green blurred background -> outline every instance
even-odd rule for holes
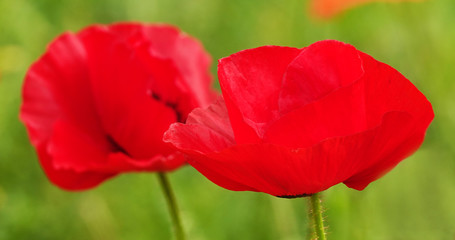
[[[155,174],[126,174],[106,182],[94,190],[76,193],[65,192],[50,184],[41,170],[24,128],[18,120],[21,85],[28,66],[44,52],[47,44],[60,33],[67,30],[76,31],[90,24],[123,21],[167,22],[200,39],[214,59],[212,70],[216,80],[216,60],[243,49],[272,44],[302,47],[323,39],[335,39],[351,43],[359,49],[396,68],[411,80],[432,102],[436,115],[422,148],[387,175],[360,192],[338,185],[325,192],[324,197],[330,239],[410,240],[415,239],[455,239],[455,95],[455,0],[431,0],[421,3],[403,3],[397,4],[375,3],[356,8],[330,21],[318,21],[308,17],[305,0],[150,0],[108,1],[68,0],[64,1],[44,0],[0,0],[0,240],[34,239],[38,240],[91,239],[99,240],[134,239],[171,239],[170,220]],[[256,239],[308,239],[307,199],[278,199],[265,194],[248,192],[233,192],[219,188],[190,167],[185,167],[169,175],[182,210],[185,228],[191,240]]]

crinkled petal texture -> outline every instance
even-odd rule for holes
[[[110,177],[123,172],[138,171],[166,171],[175,169],[184,163],[184,158],[174,147],[162,141],[162,136],[171,123],[184,121],[194,107],[204,107],[214,100],[215,95],[211,88],[211,77],[208,71],[210,58],[199,42],[171,26],[163,25],[144,25],[133,23],[122,23],[107,26],[97,25],[89,27],[76,34],[65,33],[52,42],[43,56],[33,64],[27,73],[23,89],[23,100],[20,117],[26,126],[32,143],[36,148],[43,168],[51,181],[62,188],[70,190],[80,190],[93,187]]]
[[[242,51],[219,61],[219,77],[223,97],[206,109],[195,109],[189,116],[186,124],[174,123],[165,134],[163,139],[189,155],[189,163],[216,184],[231,190],[245,190],[263,192],[277,196],[289,197],[307,195],[322,191],[341,182],[354,189],[361,190],[390,170],[402,160],[417,150],[423,141],[427,129],[434,116],[431,104],[414,85],[396,70],[357,50],[353,46],[332,40],[328,40],[315,43],[303,49],[269,46]]]
[[[397,2],[419,2],[424,0],[312,0],[310,8],[312,13],[318,17],[323,18],[330,18],[344,11],[357,6],[369,3],[378,2],[392,2],[390,3]]]

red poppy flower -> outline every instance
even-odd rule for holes
[[[322,191],[341,182],[354,189],[362,190],[371,182],[377,179],[415,151],[422,143],[426,130],[434,116],[431,105],[424,96],[403,76],[396,70],[347,44],[331,40],[318,42],[302,49],[274,46],[268,46],[242,51],[220,60],[218,73],[223,97],[206,109],[198,108],[190,114],[185,125],[181,123],[172,124],[164,136],[164,140],[173,144],[189,156],[189,163],[213,182],[227,189],[240,191],[245,190],[263,192],[277,196],[288,197],[303,196]]]
[[[183,122],[192,108],[206,106],[213,100],[214,94],[211,90],[211,77],[208,72],[210,58],[198,41],[181,32],[175,27],[163,25],[144,25],[133,23],[125,23],[106,26],[98,25],[89,27],[75,34],[66,32],[52,42],[43,56],[31,66],[26,76],[23,91],[23,101],[20,117],[26,126],[32,143],[36,149],[43,169],[51,181],[62,188],[70,190],[80,190],[90,188],[119,173],[135,171],[166,171],[175,169],[183,164],[184,159],[172,146],[161,141],[163,134],[172,122]]]
[[[372,2],[415,2],[422,1],[420,0],[312,0],[310,6],[312,13],[320,17],[325,18],[329,18],[334,16],[350,8],[357,7],[355,6],[366,4]]]

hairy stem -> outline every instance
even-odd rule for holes
[[[311,209],[310,213],[312,217],[314,224],[314,232],[317,238],[315,239],[320,240],[327,240],[326,236],[323,218],[322,213],[322,209],[320,197],[320,193],[314,193],[310,198],[311,205]]]

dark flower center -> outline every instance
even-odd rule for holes
[[[303,193],[305,194],[289,195],[285,195],[277,196],[275,197],[290,199],[304,197],[308,197],[313,195],[314,194],[309,194]]]
[[[112,152],[117,153],[115,152],[120,152],[128,156],[130,156],[126,150],[121,146],[109,135],[106,136],[106,137],[108,141],[111,145],[113,148]]]
[[[177,122],[179,122],[183,123],[184,121],[182,115],[178,109],[178,104],[174,102],[168,101],[163,100],[160,95],[159,96],[156,92],[152,92],[150,95],[153,99],[162,103],[173,110],[176,116]]]

